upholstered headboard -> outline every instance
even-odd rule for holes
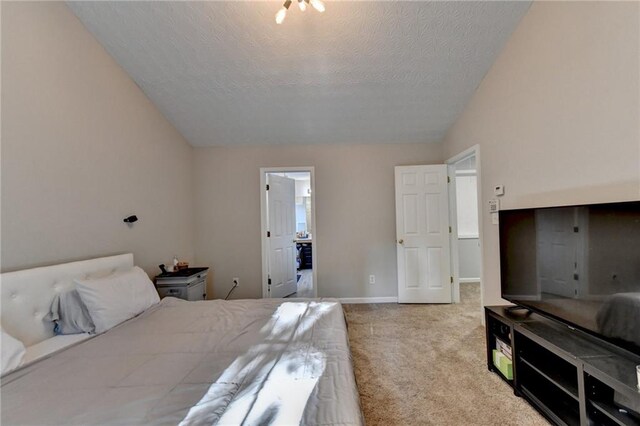
[[[42,320],[48,314],[55,293],[73,287],[73,280],[77,278],[95,277],[104,276],[114,271],[133,267],[133,254],[118,255],[12,272],[2,273],[0,285],[1,306],[0,319],[3,328],[10,334],[24,343],[28,347],[53,336],[53,323]]]

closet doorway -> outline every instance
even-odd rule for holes
[[[308,298],[317,297],[317,234],[315,230],[315,187],[313,167],[290,167],[286,168],[260,168],[260,177],[262,238],[263,298]]]
[[[450,222],[452,227],[451,256],[451,261],[454,280],[454,299],[455,303],[468,302],[482,302],[482,230],[481,226],[482,218],[480,191],[480,151],[479,146],[475,146],[447,160],[450,183],[449,189],[450,199]]]

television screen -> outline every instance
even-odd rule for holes
[[[499,213],[501,275],[502,297],[514,303],[567,322],[577,327],[605,338],[636,353],[640,353],[640,201],[563,207],[504,210]]]

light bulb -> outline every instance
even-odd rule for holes
[[[305,0],[298,0],[299,7],[302,12],[304,12],[305,11],[307,6]]]
[[[310,3],[316,10],[320,12],[324,12],[325,11],[325,7],[324,3],[320,0],[310,0]]]
[[[286,16],[287,12],[287,8],[283,7],[276,13],[275,18],[275,20],[277,24],[282,24]]]

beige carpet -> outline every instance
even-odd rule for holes
[[[461,294],[463,303],[455,305],[418,305],[374,304],[344,305],[349,328],[350,341],[362,407],[367,425],[547,425],[547,421],[522,399],[514,396],[512,389],[497,376],[486,369],[485,331],[480,322],[479,284],[463,284]]]

